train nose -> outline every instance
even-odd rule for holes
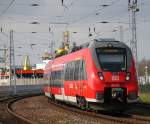
[[[106,102],[117,103],[115,102],[119,103],[122,102],[120,103],[126,102],[126,88],[105,88],[105,93],[104,98],[105,102]]]

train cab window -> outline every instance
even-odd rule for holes
[[[97,48],[96,51],[99,63],[100,63],[101,68],[105,71],[113,71],[111,72],[125,71],[126,69],[126,57],[127,59],[126,55],[127,57],[126,52],[126,50],[122,48]]]

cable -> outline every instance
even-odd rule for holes
[[[4,9],[0,15],[0,17],[4,15],[9,8],[13,3],[15,0],[12,0],[8,5],[6,9]]]
[[[74,0],[69,4],[68,8],[69,8],[74,5],[75,1],[76,2],[80,0]]]
[[[143,5],[141,6],[146,5],[147,6],[148,5],[149,7],[150,4],[148,0],[145,1],[144,0],[140,1],[141,2],[137,5]]]
[[[115,1],[111,2],[111,4],[107,6],[102,8],[102,9],[95,10],[89,14],[74,21],[69,24],[73,24],[87,18],[91,15],[92,15],[100,11],[101,12],[104,8],[109,7],[119,1],[117,0],[113,0]]]

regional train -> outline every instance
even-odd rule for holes
[[[138,95],[138,84],[135,65],[134,59],[131,52],[130,48],[125,44],[123,42],[117,41],[114,39],[95,39],[81,46],[67,54],[53,59],[46,65],[45,70],[45,76],[48,81],[48,85],[44,87],[44,94],[52,100],[58,100],[71,103],[76,104],[82,108],[89,106],[94,106],[99,107],[99,106],[107,104],[107,105],[114,104],[118,106],[118,104],[124,104],[129,105],[129,103],[133,103],[137,102],[139,98]]]

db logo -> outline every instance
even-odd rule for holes
[[[119,76],[117,75],[113,75],[112,78],[113,81],[119,81]]]

